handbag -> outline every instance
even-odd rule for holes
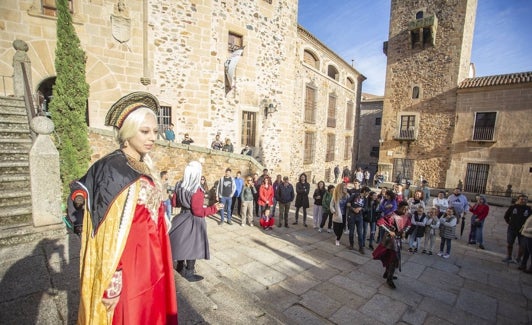
[[[481,225],[482,222],[479,220],[477,215],[473,215],[472,218],[472,226],[473,226],[477,227]]]

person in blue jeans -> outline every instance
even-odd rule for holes
[[[363,237],[363,227],[364,223],[363,219],[363,215],[366,197],[367,193],[369,192],[369,188],[365,187],[361,189],[360,193],[356,193],[351,196],[348,201],[346,209],[347,213],[347,221],[349,232],[349,239],[350,245],[347,249],[354,250],[354,232],[356,228],[359,250],[360,254],[364,254],[364,247],[365,245]]]
[[[368,235],[368,225],[369,227],[369,247],[372,251],[374,249],[373,244],[375,242],[376,224],[377,219],[380,215],[378,211],[379,202],[376,191],[371,191],[368,196],[364,210],[363,218],[364,222],[363,227],[363,233],[362,237],[364,244]]]
[[[231,209],[232,199],[236,190],[236,185],[234,179],[231,175],[231,169],[227,168],[223,177],[221,177],[216,188],[217,200],[225,206],[219,211],[220,215],[220,225],[223,225],[224,221],[224,215],[228,216],[227,217],[227,224],[232,225],[231,219],[232,215]]]

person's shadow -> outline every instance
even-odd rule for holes
[[[8,267],[0,283],[0,324],[27,324],[54,323],[75,324],[76,320],[79,301],[79,237],[71,235],[60,239],[42,239],[29,254],[27,253]],[[22,255],[27,245],[13,246],[11,253]],[[70,248],[65,257],[65,244]],[[9,261],[3,261],[2,264],[9,265]]]

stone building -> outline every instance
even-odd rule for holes
[[[359,135],[359,141],[354,145],[353,166],[355,168],[360,167],[364,169],[367,168],[370,172],[372,176],[376,174],[379,156],[379,149],[381,138],[380,138],[382,118],[383,103],[384,97],[365,93],[363,93],[360,103],[360,115],[357,119],[358,121],[356,131]]]
[[[245,145],[250,146],[256,159],[275,173],[293,176],[305,171],[321,180],[329,169],[337,163],[350,165],[354,117],[364,77],[297,24],[297,0],[282,1],[258,0],[240,2],[183,0],[179,1],[146,0],[140,1],[107,0],[68,0],[73,16],[74,24],[87,58],[86,78],[90,88],[87,118],[90,128],[105,129],[104,118],[110,105],[118,98],[132,91],[145,90],[157,96],[162,106],[159,118],[161,131],[173,122],[177,140],[188,132],[195,141],[194,146],[209,147],[217,133],[232,140],[236,153]],[[32,91],[39,93],[39,104],[44,110],[50,100],[55,76],[54,64],[56,37],[55,0],[5,0],[0,3],[0,75],[10,76],[13,72],[12,61],[14,50],[10,44],[16,39],[24,40],[29,46],[28,55],[31,61]],[[308,96],[309,87],[316,91],[312,100]]]
[[[532,119],[532,72],[519,73],[473,78],[467,79],[460,83],[457,93],[456,116],[456,125],[452,140],[451,155],[451,165],[447,173],[447,187],[452,187],[462,183],[466,191],[476,193],[484,193],[498,195],[508,195],[518,193],[529,193],[532,186],[532,132],[530,126]]]
[[[390,22],[389,37],[384,47],[387,58],[386,82],[383,109],[381,138],[383,142],[380,147],[379,160],[379,169],[393,180],[397,178],[412,180],[417,183],[421,179],[427,179],[431,187],[444,187],[447,173],[451,164],[451,150],[456,121],[457,86],[469,75],[471,49],[477,4],[476,0],[451,1],[437,0],[422,0],[417,2],[405,1],[392,1]]]

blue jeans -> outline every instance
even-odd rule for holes
[[[445,246],[447,243],[447,248],[445,252],[446,254],[450,254],[451,248],[451,239],[443,238],[442,236],[441,241],[440,248],[440,252],[443,252]]]
[[[369,226],[370,231],[369,238],[369,245],[372,246],[374,241],[375,241],[376,223],[377,222],[365,222],[364,220],[363,226],[363,230],[362,239],[365,244],[367,234],[368,224]]]
[[[355,215],[350,214],[347,218],[347,222],[349,231],[349,241],[351,245],[354,245],[354,237],[355,225],[356,227],[357,236],[358,242],[359,248],[360,248],[364,247],[363,232],[363,218],[361,214]]]
[[[485,220],[482,220],[479,225],[478,223],[476,226],[476,230],[475,235],[476,244],[481,245],[483,244],[483,225]]]
[[[232,217],[231,210],[232,198],[230,197],[222,197],[221,196],[220,201],[224,206],[224,208],[219,211],[219,212],[222,224],[224,220],[224,213],[227,212],[227,222],[230,222],[231,220],[231,215]]]
[[[274,196],[273,200],[273,204],[271,208],[271,215],[274,216],[275,216],[275,214],[277,203],[277,201]]]
[[[172,200],[168,199],[164,201],[166,216],[168,220],[171,220],[172,216],[172,208],[171,201]]]

